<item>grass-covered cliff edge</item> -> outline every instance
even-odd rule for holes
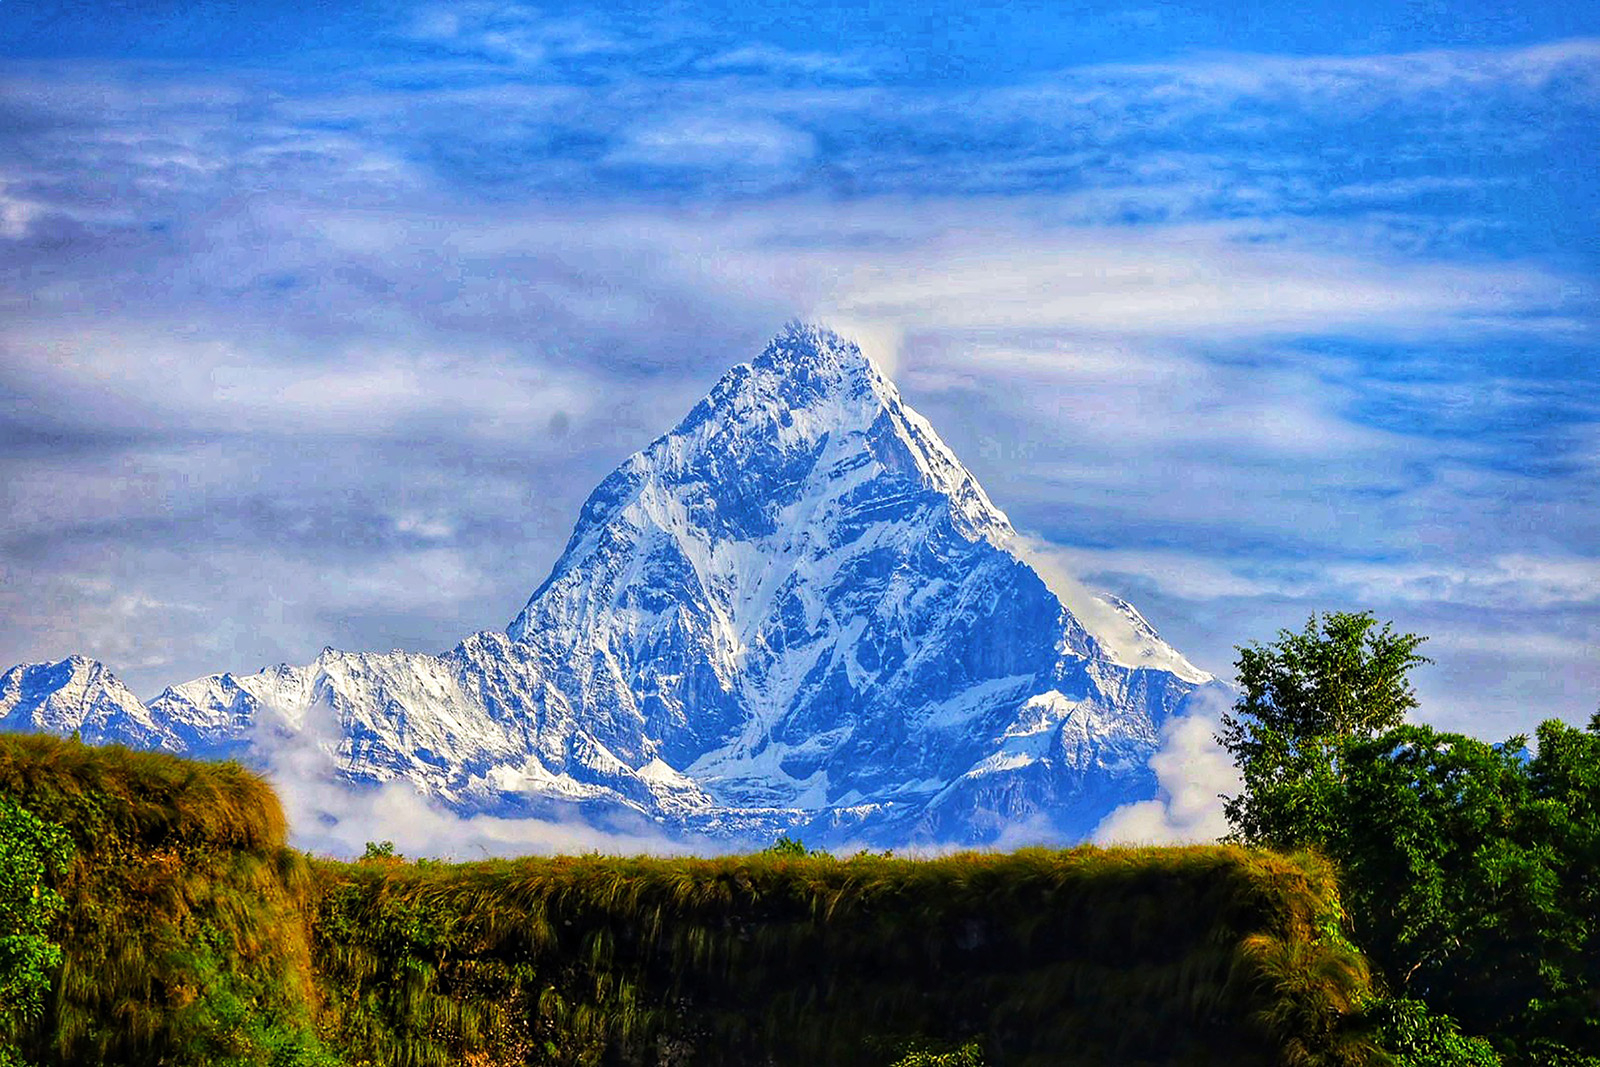
[[[1317,859],[1225,847],[964,854],[929,860],[763,855],[698,859],[567,857],[469,863],[330,862],[288,849],[282,811],[269,785],[241,767],[35,736],[0,735],[0,796],[71,836],[70,856],[42,879],[61,896],[46,932],[61,949],[36,1018],[0,1030],[12,1056],[40,1064],[820,1064],[888,1066],[908,1048],[978,1044],[988,1065],[1368,1063],[1356,1009],[1368,994],[1366,964],[1338,935],[1338,899],[1330,870]]]

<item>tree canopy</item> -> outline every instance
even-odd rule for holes
[[[1366,953],[1390,999],[1380,1013],[1391,1035],[1433,1052],[1401,1058],[1404,1063],[1483,1063],[1487,1047],[1455,1032],[1486,1036],[1508,1064],[1600,1067],[1600,714],[1584,730],[1553,719],[1538,726],[1535,749],[1521,735],[1496,744],[1403,721],[1417,703],[1407,672],[1428,660],[1416,651],[1424,638],[1382,625],[1369,613],[1332,613],[1269,644],[1239,648],[1240,697],[1218,736],[1239,767],[1244,789],[1224,806],[1237,840],[1279,849],[1314,848],[1337,863],[1352,940]]]
[[[1310,618],[1303,633],[1282,630],[1273,644],[1239,647],[1236,665],[1241,693],[1231,714],[1224,715],[1219,740],[1240,769],[1245,789],[1225,803],[1225,811],[1239,841],[1264,847],[1291,849],[1321,841],[1335,816],[1327,807],[1333,787],[1342,779],[1345,748],[1396,726],[1418,702],[1407,675],[1411,667],[1431,661],[1415,651],[1426,639],[1417,635],[1396,633],[1388,622],[1380,627],[1372,613],[1335,613]]]

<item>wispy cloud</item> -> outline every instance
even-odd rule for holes
[[[763,118],[741,119],[730,115],[692,116],[653,122],[631,128],[605,158],[607,163],[716,170],[721,173],[788,168],[812,158],[816,151],[815,139],[809,134]]]
[[[1171,62],[1107,64],[1075,68],[1060,78],[1068,98],[1087,103],[1113,99],[1116,87],[1157,86],[1156,108],[1177,103],[1229,106],[1245,101],[1287,99],[1327,107],[1358,108],[1341,116],[1348,119],[1386,105],[1416,106],[1420,99],[1432,104],[1440,95],[1472,91],[1554,93],[1591,103],[1600,98],[1600,39],[1580,38],[1509,49],[1440,49],[1400,53],[1339,56],[1292,56],[1249,54],[1222,54]]]
[[[873,72],[873,65],[863,58],[813,51],[794,51],[767,44],[746,44],[703,57],[693,64],[699,70],[729,72],[796,74],[813,77],[864,78]]]
[[[405,39],[496,62],[541,65],[564,59],[595,59],[633,50],[638,46],[591,17],[547,15],[538,8],[516,3],[491,1],[425,5],[410,13],[398,35]]]
[[[1092,334],[1191,336],[1200,330],[1213,339],[1315,333],[1386,334],[1449,330],[1463,319],[1474,326],[1485,317],[1537,329],[1546,325],[1565,296],[1562,280],[1534,269],[1472,268],[1449,263],[1398,263],[1381,256],[1340,255],[1278,242],[1260,243],[1243,227],[1147,227],[1136,233],[1076,228],[1009,233],[998,227],[987,230],[953,230],[924,247],[876,256],[841,280],[835,299],[842,313],[946,329],[1039,329]]]
[[[1476,562],[1472,567],[1448,568],[1435,563],[1347,564],[1330,567],[1331,579],[1351,585],[1357,598],[1387,602],[1404,601],[1442,602],[1480,608],[1530,610],[1600,604],[1600,557],[1556,556],[1534,556],[1518,553]]]
[[[199,338],[167,335],[138,316],[127,322],[109,314],[101,323],[71,326],[69,333],[40,326],[12,331],[5,378],[37,398],[36,415],[69,422],[92,410],[97,427],[132,432],[158,424],[166,433],[205,436],[332,434],[347,438],[389,438],[450,423],[453,436],[505,443],[545,429],[552,418],[586,418],[595,398],[597,382],[577,369],[551,369],[528,364],[505,352],[473,348],[461,352],[376,348],[361,344],[332,346],[310,358],[300,347],[254,344],[242,336]]]

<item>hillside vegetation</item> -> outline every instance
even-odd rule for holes
[[[311,860],[286,847],[282,812],[269,786],[242,768],[35,736],[0,735],[0,795],[71,835],[71,857],[41,877],[60,892],[63,905],[48,929],[62,951],[37,1017],[12,1021],[9,1054],[43,1064],[763,1064],[887,1065],[903,1057],[933,1063],[942,1048],[995,1065],[1364,1063],[1370,1059],[1356,1020],[1368,986],[1364,961],[1339,935],[1339,905],[1330,869],[1317,859],[1227,847],[964,854],[933,860],[769,854],[711,859],[572,857],[452,864],[377,858],[350,864]]]

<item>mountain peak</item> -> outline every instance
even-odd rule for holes
[[[754,362],[755,368],[778,370],[793,374],[819,374],[842,377],[860,375],[878,370],[856,342],[821,324],[792,320],[768,344]]]
[[[565,551],[505,635],[479,633],[443,656],[322,652],[311,665],[202,678],[167,690],[145,707],[92,660],[18,667],[0,676],[0,729],[47,730],[189,752],[273,758],[284,730],[313,736],[344,779],[373,783],[406,779],[458,812],[581,818],[629,828],[641,817],[677,833],[760,841],[797,828],[826,842],[993,841],[1006,825],[1044,820],[1066,838],[1086,835],[1114,806],[1153,795],[1149,760],[1163,722],[1205,681],[1123,601],[1087,594],[1068,605],[1019,554],[1024,542],[958,459],[857,344],[824,326],[793,321],[754,359],[729,369],[680,424],[620,464],[586,501]]]
[[[94,744],[113,740],[175,750],[181,748],[181,742],[171,730],[154,722],[144,704],[101,662],[76,654],[58,661],[18,665],[0,675],[0,729],[51,732],[64,735],[80,730],[83,739]]]
[[[1122,644],[1142,655],[1113,659],[1016,552],[1017,533],[971,474],[857,343],[822,325],[791,321],[754,360],[731,368],[678,426],[623,462],[591,495],[562,556],[507,633],[562,699],[562,711],[591,736],[596,758],[640,769],[659,759],[723,808],[811,813],[872,808],[881,833],[978,834],[967,807],[1019,816],[1058,797],[1094,798],[1087,810],[1052,814],[1074,833],[1087,832],[1108,801],[1144,787],[1143,756],[1163,718],[1201,678],[1161,668],[1134,635]],[[1130,632],[1139,625],[1107,604],[1098,607]]]
[[[908,523],[922,534],[943,514],[963,539],[999,544],[1015,534],[1007,519],[926,421],[902,399],[896,387],[855,343],[823,325],[793,321],[753,361],[731,368],[678,426],[626,460],[590,495],[565,552],[508,631],[513,640],[524,640],[542,599],[560,584],[571,587],[554,598],[565,607],[580,599],[589,611],[611,612],[612,602],[588,594],[601,558],[636,579],[662,565],[692,569],[691,600],[702,587],[713,600],[741,598],[750,582],[763,585],[783,575],[814,538],[837,546],[877,524],[881,529]]]
[[[796,320],[770,340],[759,356],[730,370],[678,430],[693,425],[700,417],[751,423],[777,419],[783,425],[782,438],[809,437],[867,428],[888,408],[899,408],[899,391],[854,341],[824,326]]]
[[[727,408],[716,403],[718,396],[731,400],[739,418],[746,418],[752,405],[776,413],[783,408],[792,413],[809,412],[796,427],[816,434],[866,427],[884,410],[899,407],[897,388],[854,341],[820,324],[791,321],[750,364],[732,368],[708,399],[727,413]]]

